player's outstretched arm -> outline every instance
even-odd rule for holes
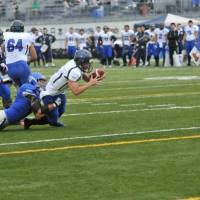
[[[79,85],[77,82],[73,81],[69,81],[68,84],[69,88],[72,92],[73,94],[77,96],[79,95],[91,87],[95,85],[99,85],[101,83],[101,79],[100,81],[97,77],[93,78],[92,75],[89,81],[90,82],[88,82],[83,85]]]

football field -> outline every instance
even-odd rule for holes
[[[67,110],[60,120],[65,124],[65,128],[56,128],[47,126],[36,126],[27,131],[19,126],[10,126],[0,133],[0,200],[200,200],[200,68],[196,67],[190,68],[186,67],[180,68],[121,68],[106,68],[106,78],[101,86],[94,87],[78,97],[74,96],[68,90],[67,95]],[[54,73],[57,68],[38,69],[48,77]],[[65,61],[57,60],[55,64],[59,65]],[[33,71],[39,71],[33,67]]]

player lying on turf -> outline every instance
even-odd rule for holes
[[[64,93],[65,89],[68,88],[71,90],[74,95],[78,95],[84,92],[91,87],[95,85],[99,85],[104,78],[104,70],[102,69],[96,70],[96,72],[92,73],[91,65],[90,60],[92,57],[91,53],[87,50],[83,49],[77,51],[73,59],[65,64],[64,66],[59,69],[56,73],[52,75],[46,87],[45,91],[42,91],[40,96],[43,103],[46,108],[51,104],[57,99],[59,99],[59,106],[50,111],[46,111],[46,117],[39,120],[33,119],[34,120],[28,119],[24,119],[24,128],[27,129],[32,125],[49,123],[51,125],[60,127],[64,125],[58,121],[61,115],[65,112],[66,106],[66,97]],[[81,78],[87,82],[81,86],[77,83]]]
[[[3,110],[0,111],[0,130],[4,129],[7,126],[13,124],[17,124],[26,117],[33,112],[34,113],[36,118],[39,119],[45,116],[45,111],[46,113],[47,109],[51,110],[55,108],[57,106],[56,101],[52,104],[48,104],[48,108],[44,107],[41,106],[39,97],[41,90],[44,86],[46,81],[44,76],[38,73],[33,73],[32,76],[33,77],[30,82],[31,83],[26,83],[19,87],[15,100],[11,106],[7,109]]]

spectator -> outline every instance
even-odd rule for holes
[[[40,4],[40,0],[33,0],[32,7],[32,12],[33,16],[38,16],[39,15],[39,11],[41,6]]]
[[[178,30],[176,30],[176,26],[175,23],[171,23],[171,28],[167,35],[169,50],[170,65],[172,66],[174,65],[173,58],[174,52],[177,52],[177,46],[179,37],[178,32]]]
[[[48,34],[47,28],[43,28],[43,34],[36,39],[36,42],[40,43],[42,45],[41,48],[42,55],[44,59],[45,65],[45,67],[54,66],[55,66],[52,62],[53,59],[52,54],[52,50],[51,46],[53,42],[54,43],[56,39],[52,34]]]

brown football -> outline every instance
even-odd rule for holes
[[[97,78],[95,77],[100,78],[104,75],[105,71],[103,68],[98,68],[100,69],[97,69],[91,74],[93,78]]]

